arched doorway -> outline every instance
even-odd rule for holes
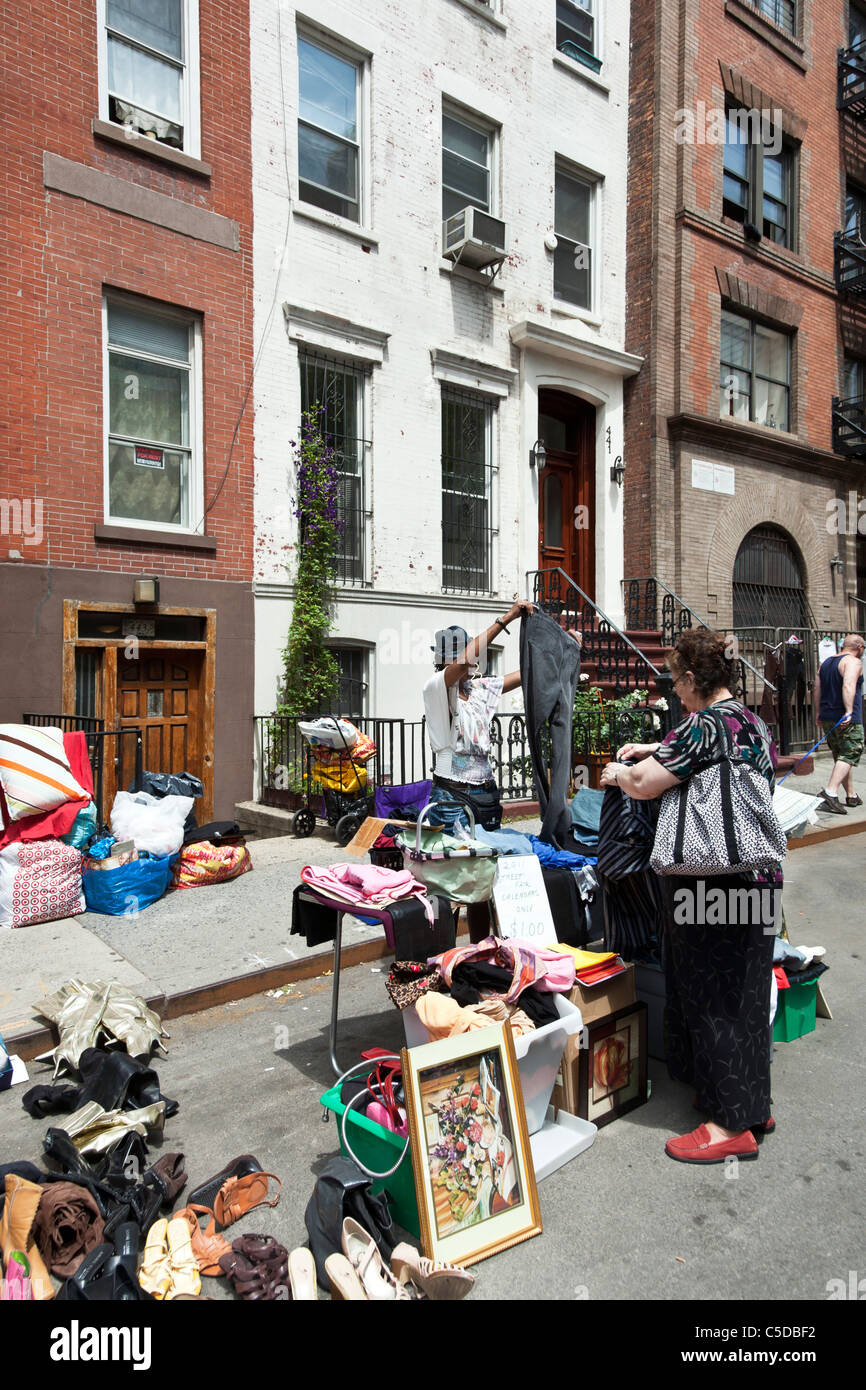
[[[542,389],[539,393],[538,437],[546,444],[547,462],[539,477],[539,569],[562,568],[589,598],[595,597],[595,452],[596,412],[594,407],[577,397],[555,389]]]
[[[736,631],[752,627],[781,627],[802,628],[810,625],[804,578],[804,567],[792,539],[780,528],[766,524],[751,529],[740,545],[733,570],[733,626]]]

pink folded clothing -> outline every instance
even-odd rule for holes
[[[415,898],[422,904],[428,921],[432,924],[434,919],[432,905],[428,899],[425,885],[416,880],[407,870],[391,870],[377,866],[342,863],[326,868],[306,866],[301,869],[301,880],[315,892],[363,909],[365,905],[372,908],[385,907],[392,902]]]
[[[504,998],[510,1003],[514,1003],[525,989],[533,986],[541,992],[566,992],[573,987],[576,971],[573,957],[556,953],[520,939],[500,939],[492,936],[479,943],[454,948],[439,956],[428,958],[428,965],[438,965],[445,983],[450,986],[453,971],[460,964],[470,961],[483,961],[512,971],[512,983]]]

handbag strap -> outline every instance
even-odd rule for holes
[[[708,712],[715,725],[723,747],[723,757],[718,760],[720,771],[720,788],[723,830],[729,862],[732,866],[738,864],[739,850],[736,837],[732,793],[732,760],[733,746],[729,730],[722,715],[716,710],[709,707]],[[683,864],[689,783],[687,781],[681,789],[674,846],[673,862],[678,865]]]

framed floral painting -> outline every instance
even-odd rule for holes
[[[641,1001],[627,1006],[587,1026],[587,1046],[580,1051],[578,1102],[578,1113],[595,1124],[599,1128],[644,1103],[648,1097],[647,1068],[647,1005]]]
[[[542,1232],[535,1176],[518,1072],[510,1029],[501,1024],[403,1051],[403,1076],[423,1253],[430,1258],[466,1266]]]

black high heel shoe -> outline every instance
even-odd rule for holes
[[[66,1280],[57,1295],[57,1299],[63,1301],[122,1301],[126,1302],[153,1301],[153,1296],[140,1286],[137,1273],[140,1248],[140,1230],[134,1223],[124,1223],[117,1228],[113,1244],[104,1243],[97,1246],[85,1256],[75,1273]]]

